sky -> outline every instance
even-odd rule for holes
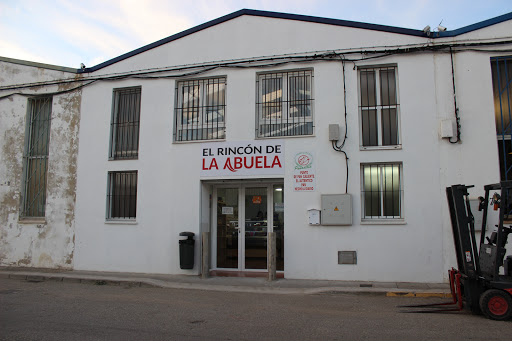
[[[81,62],[90,67],[171,35],[244,8],[315,16],[416,29],[423,29],[427,24],[434,28],[440,24],[452,30],[501,15],[512,11],[512,0],[296,0],[74,0],[0,0],[0,56],[75,68],[79,68]]]

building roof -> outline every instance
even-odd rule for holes
[[[89,68],[77,70],[78,73],[82,73],[93,72],[110,65],[157,47],[200,31],[244,15],[300,21],[363,29],[399,34],[422,37],[431,39],[457,36],[512,19],[512,12],[451,31],[437,32],[428,36],[423,30],[410,29],[390,26],[327,18],[311,16],[247,9],[242,9],[232,13],[194,27],[144,46]]]
[[[77,73],[78,70],[73,68],[66,67],[48,64],[28,61],[5,57],[0,57],[0,61],[9,63],[22,65],[40,68],[71,73]]]
[[[412,36],[423,37],[430,39],[453,37],[480,29],[512,19],[512,12],[451,31],[437,32],[433,32],[428,35],[422,30],[404,28],[345,20],[325,18],[312,16],[293,14],[247,9],[242,9],[237,11],[175,34],[116,57],[92,67],[81,69],[77,69],[75,73],[86,73],[93,72],[123,60],[157,47],[200,31],[236,18],[244,15],[271,18],[290,20],[346,27],[378,31]],[[70,71],[69,67],[62,71]],[[57,66],[51,66],[52,70]]]

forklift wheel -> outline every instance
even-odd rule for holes
[[[512,316],[512,299],[509,294],[502,290],[494,289],[490,289],[482,294],[479,301],[481,310],[485,316],[489,318],[494,320],[498,320],[502,321],[510,319]]]

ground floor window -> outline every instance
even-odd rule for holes
[[[362,193],[362,216],[363,220],[381,219],[403,219],[403,195],[402,172],[402,163],[370,163],[361,165]]]
[[[137,171],[122,171],[120,172],[109,172],[108,175],[107,211],[107,219],[136,219],[137,197],[137,178],[138,174]]]
[[[25,148],[23,163],[24,172],[23,179],[23,186],[21,208],[21,218],[40,218],[45,217],[46,201],[46,190],[49,148],[51,117],[52,97],[28,98],[27,122]]]

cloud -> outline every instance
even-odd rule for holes
[[[342,0],[92,0],[85,1],[65,0],[38,0],[10,1],[0,0],[0,55],[60,65],[78,65],[83,62],[91,66],[184,30],[244,8],[326,17],[402,27],[421,29],[427,24],[435,28],[443,19],[443,26],[454,29],[512,11],[512,2],[508,0],[490,0],[486,1],[460,0],[445,1],[442,6],[432,6],[428,0],[368,0],[364,1]]]
[[[48,57],[43,56],[33,53],[31,49],[27,49],[20,46],[14,42],[4,41],[0,41],[0,55],[5,56],[11,58],[32,61],[49,64],[55,64],[55,61]]]

